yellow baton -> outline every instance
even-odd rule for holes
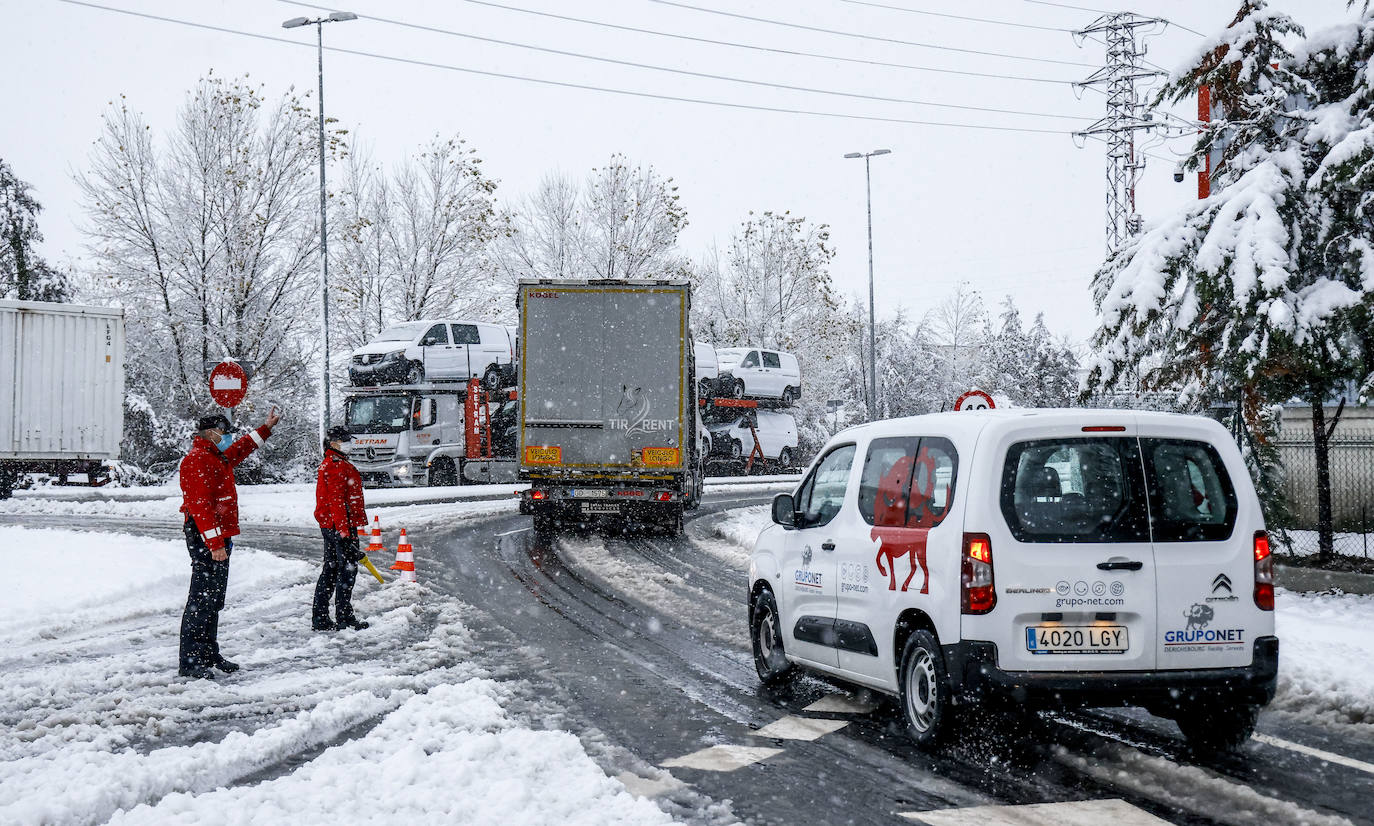
[[[385,580],[383,578],[368,558],[365,555],[360,561],[377,580],[380,583],[384,584]]]

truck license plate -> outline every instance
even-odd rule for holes
[[[1061,625],[1038,625],[1026,627],[1026,644],[1028,652],[1036,654],[1124,654],[1129,648],[1127,627],[1119,625],[1067,626]]]
[[[609,491],[603,488],[578,488],[572,490],[571,494],[574,498],[585,499],[590,498],[603,499],[609,497]]]
[[[580,502],[581,512],[585,514],[618,514],[621,512],[620,503],[592,502]]]

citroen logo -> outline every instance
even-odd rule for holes
[[[1212,589],[1213,594],[1224,588],[1229,595],[1233,593],[1231,580],[1225,573],[1221,573],[1213,580]]]

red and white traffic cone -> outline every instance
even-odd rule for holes
[[[414,565],[413,549],[407,538],[406,531],[402,527],[397,548],[396,561],[390,568],[399,572],[398,581],[418,583]]]
[[[374,516],[374,521],[372,529],[370,542],[366,549],[366,553],[380,553],[385,551],[382,541],[379,517]]]

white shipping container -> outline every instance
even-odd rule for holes
[[[113,460],[119,457],[123,420],[125,336],[123,309],[27,301],[0,300],[0,460]]]

